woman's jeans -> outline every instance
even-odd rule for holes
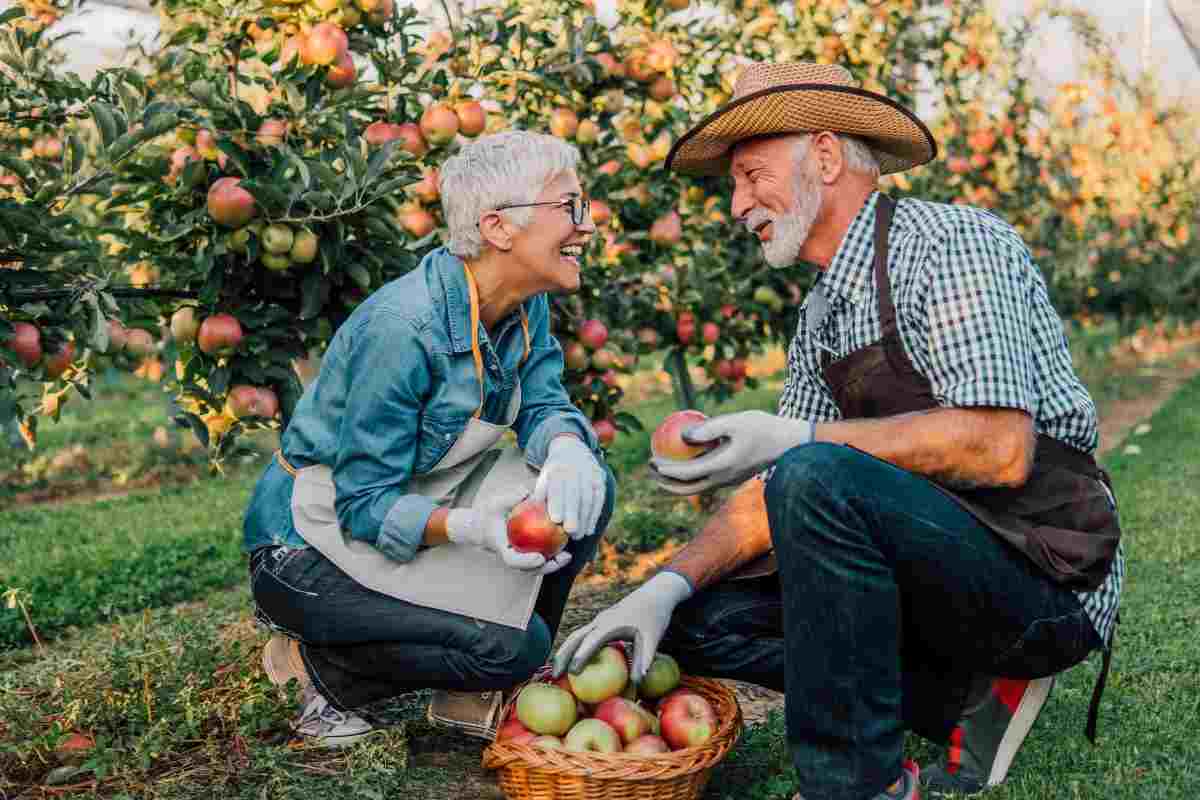
[[[943,742],[964,706],[973,674],[1030,679],[1051,675],[1078,663],[1102,643],[1074,593],[1046,579],[1027,558],[985,528],[927,480],[850,447],[817,442],[792,449],[781,458],[765,489],[768,518],[780,572],[767,577],[720,582],[679,605],[660,649],[677,657],[685,673],[745,680],[786,693],[787,738],[805,800],[856,800],[873,797],[900,775],[905,729]]]
[[[363,587],[314,549],[258,548],[251,556],[251,588],[258,618],[271,628],[301,641],[300,654],[316,688],[339,710],[355,709],[413,690],[426,688],[468,691],[504,689],[526,680],[547,661],[574,579],[597,552],[600,536],[611,518],[616,484],[608,470],[608,492],[595,535],[567,543],[572,562],[543,580],[530,623],[525,631],[401,601]],[[463,591],[486,591],[486,587],[463,586]]]

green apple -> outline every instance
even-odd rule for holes
[[[315,260],[318,252],[319,238],[312,232],[303,228],[295,234],[290,253],[290,257],[293,263],[308,264]]]
[[[516,710],[517,719],[530,731],[542,735],[561,736],[572,728],[577,718],[575,699],[571,694],[556,686],[545,683],[531,683],[522,689],[517,701]]]
[[[273,271],[284,271],[290,268],[292,262],[286,254],[277,254],[268,252],[261,255],[261,260],[264,266]]]
[[[268,226],[263,232],[262,236],[264,249],[269,253],[283,256],[291,250],[294,240],[294,234],[290,227],[277,223]]]
[[[676,688],[680,684],[681,673],[678,664],[674,658],[664,653],[656,653],[652,662],[639,688],[643,697],[650,699],[656,699],[665,695]]]

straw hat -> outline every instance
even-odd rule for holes
[[[737,81],[732,100],[688,131],[675,144],[666,158],[666,168],[689,174],[716,175],[728,173],[732,147],[739,141],[758,136],[804,132],[829,131],[860,137],[871,147],[879,161],[881,174],[896,173],[933,160],[938,149],[930,131],[913,113],[886,96],[859,88],[848,71],[840,66],[809,63],[755,63],[748,66]]]

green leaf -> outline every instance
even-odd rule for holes
[[[210,390],[214,395],[222,395],[227,391],[231,377],[231,368],[227,365],[223,365],[218,367],[211,372],[208,379]]]
[[[112,108],[107,104],[101,101],[95,101],[90,104],[90,110],[93,118],[101,135],[101,146],[106,151],[123,131],[118,129],[117,119]]]
[[[371,276],[369,270],[360,263],[355,262],[348,264],[345,268],[346,274],[364,291],[369,291],[371,286]]]
[[[364,186],[368,185],[377,179],[388,162],[397,145],[397,140],[391,140],[387,142],[372,155],[367,165],[363,182]]]
[[[7,23],[25,16],[25,9],[19,5],[0,13],[0,24],[7,24]]]
[[[243,177],[248,177],[250,173],[247,164],[246,153],[236,144],[228,140],[222,139],[217,142],[218,149],[225,153],[237,168]]]
[[[643,431],[644,427],[637,417],[626,412],[618,412],[613,415],[614,422],[619,429],[627,432],[630,430]]]
[[[305,320],[314,318],[321,310],[323,304],[322,291],[323,275],[319,272],[314,271],[306,274],[301,283],[302,300],[300,314],[300,319]]]

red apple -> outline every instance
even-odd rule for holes
[[[226,227],[235,228],[243,226],[255,216],[256,210],[254,197],[239,185],[241,178],[224,177],[215,181],[210,188],[207,197],[207,210],[215,222]]]
[[[666,741],[660,736],[648,733],[643,735],[626,745],[624,749],[625,753],[644,755],[655,755],[669,752],[670,748]]]
[[[435,203],[440,197],[439,182],[439,171],[435,168],[424,173],[422,179],[414,184],[410,187],[419,200],[424,203],[429,204]]]
[[[734,364],[731,360],[721,359],[714,362],[713,366],[716,373],[721,379],[728,381],[732,381],[737,378],[736,369]]]
[[[565,750],[580,752],[593,752],[613,753],[621,751],[621,742],[618,734],[609,724],[594,718],[579,720],[570,730],[564,738]]]
[[[674,97],[677,91],[674,82],[669,78],[664,75],[655,79],[651,84],[648,90],[650,96],[657,101],[664,102]]]
[[[44,364],[45,374],[52,379],[60,377],[67,369],[73,360],[75,353],[75,346],[73,341],[64,341],[55,352],[46,357]]]
[[[610,445],[614,440],[617,434],[617,430],[613,422],[608,419],[601,419],[592,421],[592,427],[601,445],[606,446]]]
[[[598,320],[590,319],[581,324],[579,331],[579,338],[585,346],[592,350],[598,350],[606,343],[608,336],[608,332],[606,326]]]
[[[580,342],[576,341],[571,341],[564,350],[564,360],[567,368],[574,370],[583,370],[587,369],[590,363],[590,359],[586,350]]]
[[[543,503],[527,499],[514,507],[509,516],[507,526],[508,540],[513,549],[523,553],[528,552],[539,553],[549,560],[560,552],[568,541],[568,535],[564,528],[551,520]]]
[[[190,146],[182,146],[173,151],[171,157],[171,172],[176,175],[183,170],[190,161],[202,160],[200,153],[194,148]]]
[[[198,153],[204,158],[210,160],[217,159],[221,152],[217,146],[214,134],[210,130],[204,129],[200,129],[196,132],[195,139],[195,146]]]
[[[560,736],[568,732],[576,722],[577,714],[575,698],[569,693],[554,685],[543,683],[530,683],[522,689],[516,704],[516,716],[520,723],[532,733]]]
[[[111,353],[116,353],[124,349],[128,341],[128,331],[120,320],[113,318],[108,318],[108,328],[109,344],[106,352]]]
[[[496,742],[507,741],[515,743],[528,744],[532,742],[538,735],[527,729],[518,719],[512,718],[502,724],[498,730],[496,738]]]
[[[650,238],[659,245],[670,246],[680,243],[682,236],[682,224],[680,216],[677,211],[673,210],[658,218],[652,225],[650,231]]]
[[[170,328],[175,341],[181,343],[189,343],[195,341],[199,328],[199,322],[196,317],[194,306],[183,306],[176,310],[171,317]]]
[[[435,218],[428,212],[420,208],[411,208],[402,213],[399,221],[402,227],[418,239],[422,238],[432,232],[436,226]]]
[[[462,101],[455,105],[454,109],[459,121],[459,132],[468,137],[474,137],[485,131],[487,119],[486,111],[477,100]]]
[[[692,459],[712,448],[716,444],[700,445],[687,444],[682,437],[683,431],[704,422],[708,417],[698,410],[688,409],[672,413],[656,428],[651,439],[651,451],[654,456],[682,460]]]
[[[627,745],[650,731],[650,723],[634,702],[621,696],[617,696],[604,701],[598,705],[592,717],[608,723],[619,735],[623,745]]]
[[[718,340],[720,332],[719,326],[712,322],[705,322],[701,328],[701,335],[704,342],[709,344],[713,344]]]
[[[158,351],[154,337],[148,331],[138,328],[128,330],[125,348],[129,353],[140,358],[144,358],[153,355]]]
[[[293,263],[306,264],[314,261],[318,253],[319,239],[312,231],[303,229],[296,232],[293,238],[292,246],[289,252],[289,258]]]
[[[608,644],[597,651],[578,674],[569,672],[568,677],[576,697],[586,703],[597,704],[620,694],[628,683],[629,673],[626,659],[622,651]]]
[[[198,345],[201,351],[210,355],[227,356],[233,354],[243,339],[243,331],[239,321],[233,316],[227,313],[218,313],[205,319],[200,326],[197,337]]]
[[[396,126],[396,133],[401,141],[401,148],[419,159],[428,151],[428,145],[420,127],[416,123],[407,122]]]
[[[600,128],[598,124],[589,119],[584,119],[578,123],[575,135],[576,140],[582,144],[591,144],[597,141],[600,135]]]
[[[242,384],[231,387],[227,400],[227,411],[237,418],[254,417],[273,418],[278,411],[278,400],[274,391],[268,388]]]
[[[685,345],[689,344],[694,337],[696,328],[694,317],[690,315],[681,315],[676,324],[676,331],[677,339],[680,343]]]
[[[375,121],[368,125],[363,132],[363,137],[370,146],[379,146],[389,141],[400,138],[399,126],[383,121]]]
[[[674,658],[664,653],[656,653],[640,685],[639,689],[643,697],[650,699],[656,699],[664,696],[678,687],[681,677],[681,673],[678,664]]]
[[[328,70],[325,80],[326,85],[336,89],[347,88],[355,82],[357,75],[356,67],[349,51],[345,51],[340,55],[335,63]]]
[[[331,65],[339,61],[347,52],[349,45],[347,34],[338,26],[330,22],[321,22],[314,26],[306,38],[302,40],[300,47],[301,60],[307,65]]]
[[[715,713],[710,704],[703,696],[689,690],[675,691],[662,699],[659,704],[659,716],[662,737],[673,750],[702,745],[708,741],[716,733],[718,725]]]
[[[14,352],[23,365],[27,368],[33,368],[43,356],[40,332],[36,326],[27,322],[15,322],[13,326],[13,332],[5,345]]]
[[[260,125],[256,133],[256,141],[260,144],[266,146],[275,146],[282,145],[288,132],[288,124],[286,120],[271,118],[263,121]]]
[[[597,200],[593,200],[590,205],[592,220],[595,225],[600,226],[607,224],[612,219],[612,212],[610,207],[607,203]]]
[[[425,109],[420,121],[420,130],[426,140],[435,145],[440,145],[450,142],[457,135],[459,128],[459,120],[452,107],[445,103],[434,103]]]
[[[557,137],[566,139],[574,137],[579,125],[578,117],[572,109],[560,107],[555,109],[551,114],[549,122],[549,127],[551,134]]]

